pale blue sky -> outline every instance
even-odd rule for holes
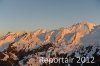
[[[100,0],[0,0],[0,33],[7,33],[9,31],[33,31],[34,29],[43,28],[50,28],[54,29],[62,27],[67,27],[65,26],[71,25],[75,23],[80,22],[86,20],[91,21],[95,23],[100,24]]]

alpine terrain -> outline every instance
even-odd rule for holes
[[[0,38],[0,66],[84,66],[88,65],[87,66],[91,65],[100,66],[99,64],[100,62],[100,25],[97,25],[93,23],[87,22],[89,21],[83,21],[85,22],[78,23],[73,25],[69,27],[64,27],[57,29],[53,30],[47,29],[39,29],[32,32],[9,32],[5,35]],[[61,62],[59,63],[56,59],[56,63],[54,62],[51,63],[49,62],[46,63],[46,58],[49,59],[58,58],[67,58],[68,61],[65,60],[67,59],[62,60],[68,62],[66,63]],[[42,60],[44,57],[45,59],[44,63],[39,61]],[[68,58],[73,58],[72,62],[69,61]],[[61,59],[59,60],[62,61]]]

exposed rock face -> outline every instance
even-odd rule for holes
[[[57,29],[59,30],[54,30],[40,29],[29,33],[25,32],[10,32],[4,36],[0,38],[0,65],[5,66],[63,66],[67,64],[63,63],[59,63],[61,64],[56,63],[48,64],[49,63],[43,64],[39,63],[39,57],[52,58],[60,57],[58,58],[64,57],[62,58],[69,57],[76,58],[76,60],[73,61],[76,62],[77,60],[77,57],[89,57],[91,61],[91,57],[95,57],[94,62],[100,62],[100,30],[100,26],[98,26],[92,23],[88,22],[83,22],[70,26],[72,27],[63,28]],[[73,64],[69,64],[69,65],[74,66]],[[82,63],[81,63],[78,65],[82,65]]]

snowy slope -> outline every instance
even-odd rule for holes
[[[4,36],[0,38],[0,63],[2,64],[6,64],[10,66],[16,65],[23,66],[37,66],[39,65],[38,58],[39,57],[43,56],[48,57],[48,52],[51,52],[50,55],[51,56],[55,57],[62,54],[67,57],[69,57],[73,55],[73,57],[77,57],[78,56],[82,57],[82,56],[86,57],[90,57],[95,55],[96,56],[100,56],[100,26],[97,25],[86,21],[84,22],[75,24],[70,27],[64,27],[56,30],[40,29],[36,30],[32,32],[10,32],[8,33]]]

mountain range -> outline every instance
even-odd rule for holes
[[[59,28],[60,29],[51,30],[53,29],[40,29],[30,32],[9,32],[5,35],[0,38],[0,65],[5,66],[64,66],[68,65],[71,66],[75,66],[75,63],[76,65],[77,66],[84,66],[87,64],[83,64],[89,62],[88,61],[87,59],[84,61],[84,57],[85,58],[89,58],[90,63],[94,62],[97,66],[100,61],[100,25],[97,25],[93,23],[87,21],[83,21],[85,22],[78,23],[71,26]],[[76,58],[73,63],[66,63],[68,64],[62,63],[50,63],[52,64],[44,63],[39,63],[39,57],[43,57],[47,58],[50,57],[54,58],[58,57],[62,58],[69,57]],[[77,62],[79,58],[81,58],[83,59],[84,63],[80,62],[82,63],[77,64],[76,64]]]

